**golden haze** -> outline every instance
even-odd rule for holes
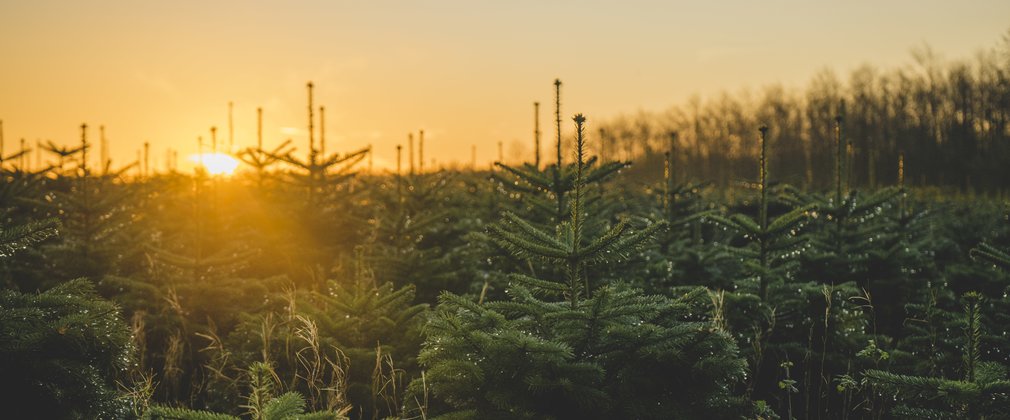
[[[20,139],[77,143],[81,121],[89,123],[91,139],[97,139],[99,125],[105,125],[115,161],[132,161],[145,140],[150,142],[154,169],[163,167],[165,148],[176,148],[181,158],[197,152],[196,138],[216,125],[220,144],[227,144],[227,103],[234,101],[235,144],[246,147],[255,143],[255,108],[264,107],[266,147],[292,137],[302,153],[306,148],[305,81],[316,82],[316,104],[325,106],[328,150],[350,151],[372,143],[376,149],[376,166],[387,166],[394,158],[394,145],[405,142],[407,133],[425,129],[428,156],[440,162],[469,162],[471,146],[475,144],[482,164],[496,157],[498,141],[528,149],[532,132],[532,101],[551,102],[551,82],[556,76],[565,81],[563,114],[585,113],[592,122],[639,109],[662,109],[696,94],[706,96],[776,83],[802,87],[816,71],[827,66],[842,74],[863,62],[885,67],[911,62],[909,48],[929,44],[944,58],[970,57],[970,51],[989,46],[1005,33],[1010,2],[987,0],[963,4],[943,1],[843,2],[774,1],[674,2],[530,2],[342,2],[320,1],[266,2],[133,2],[125,1],[73,2],[41,1],[0,3],[0,111],[8,149]],[[550,106],[540,111],[544,125],[553,118]]]

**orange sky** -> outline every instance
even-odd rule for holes
[[[408,131],[426,130],[427,156],[442,162],[469,162],[471,145],[476,144],[481,163],[497,157],[497,142],[532,141],[532,101],[544,102],[540,119],[546,127],[552,117],[552,80],[563,79],[563,114],[585,113],[592,122],[639,109],[660,110],[698,93],[704,97],[777,83],[800,88],[819,70],[828,66],[841,74],[865,62],[887,69],[911,62],[910,49],[927,43],[944,59],[970,58],[976,50],[993,46],[1010,29],[1010,2],[1003,0],[953,1],[720,1],[698,2],[650,1],[285,1],[5,1],[0,4],[0,111],[8,154],[20,140],[50,139],[63,145],[79,141],[79,124],[105,125],[114,160],[131,162],[143,141],[150,141],[156,169],[163,167],[165,148],[179,148],[181,165],[196,148],[196,138],[216,125],[222,143],[227,141],[227,103],[233,100],[236,143],[240,146],[255,144],[255,107],[264,107],[266,145],[273,145],[291,136],[303,152],[306,148],[305,81],[315,81],[317,105],[325,105],[328,150],[351,150],[373,143],[378,166],[395,158],[395,144],[405,142]],[[88,134],[97,140],[97,128]]]

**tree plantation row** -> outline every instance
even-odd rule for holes
[[[304,159],[290,151],[249,148],[239,155],[251,170],[230,177],[172,172],[127,179],[123,170],[87,167],[88,142],[59,156],[60,167],[29,171],[8,164],[2,167],[0,254],[0,383],[5,411],[13,418],[286,419],[468,418],[643,419],[700,418],[752,419],[947,418],[998,419],[1010,413],[1010,274],[1010,206],[1005,202],[956,198],[931,188],[905,188],[903,165],[894,166],[895,185],[865,191],[849,188],[848,121],[842,113],[829,118],[833,154],[831,187],[818,191],[776,182],[775,119],[746,135],[758,146],[757,169],[735,187],[720,187],[686,180],[677,143],[668,143],[659,181],[627,175],[632,163],[588,154],[588,122],[581,114],[562,122],[559,81],[555,83],[556,131],[551,157],[519,165],[498,164],[489,171],[398,171],[385,174],[356,173],[370,150],[327,154],[311,143]]]

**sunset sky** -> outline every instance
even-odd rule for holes
[[[316,104],[326,106],[327,149],[347,151],[374,144],[377,166],[393,160],[395,144],[405,142],[408,132],[425,129],[428,155],[442,162],[469,162],[473,143],[483,164],[497,156],[496,142],[532,142],[532,102],[542,101],[541,122],[552,120],[552,80],[563,79],[563,114],[585,113],[590,123],[639,109],[662,110],[695,94],[705,97],[778,83],[802,88],[819,69],[832,68],[841,75],[865,62],[886,69],[911,63],[910,49],[928,44],[944,59],[970,59],[978,49],[993,47],[1010,28],[1010,2],[1005,0],[953,1],[720,1],[698,2],[646,1],[366,1],[97,1],[0,1],[0,111],[8,154],[20,139],[50,139],[63,145],[77,142],[82,121],[95,128],[88,135],[97,141],[99,125],[105,125],[115,161],[132,161],[142,142],[150,141],[156,169],[163,167],[165,148],[179,148],[180,158],[196,151],[196,136],[208,137],[211,125],[219,127],[219,142],[227,143],[227,103],[233,100],[236,145],[255,144],[255,108],[264,107],[266,146],[291,137],[303,152],[306,146],[305,82],[316,83]]]

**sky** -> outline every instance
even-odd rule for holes
[[[99,125],[104,125],[115,163],[132,162],[144,142],[150,142],[154,169],[163,168],[166,148],[179,149],[180,163],[197,149],[197,136],[210,137],[210,127],[217,126],[219,145],[228,143],[228,103],[233,101],[234,141],[237,148],[256,144],[256,107],[264,109],[264,143],[268,148],[290,137],[302,152],[308,149],[306,82],[315,82],[315,106],[325,106],[327,151],[352,151],[372,144],[377,168],[395,162],[395,145],[406,144],[408,133],[425,130],[426,160],[469,163],[473,145],[481,165],[497,158],[497,143],[533,144],[533,101],[541,102],[541,125],[551,127],[554,78],[562,79],[562,112],[567,122],[572,114],[585,113],[590,123],[639,110],[661,111],[699,94],[702,98],[775,84],[798,90],[824,67],[843,75],[864,63],[887,69],[912,63],[911,49],[928,45],[943,59],[970,59],[976,51],[994,46],[1010,30],[1010,2],[1003,0],[949,1],[917,0],[783,1],[779,0],[675,1],[352,1],[329,0],[254,1],[0,0],[0,110],[7,155],[21,138],[74,145],[80,141],[80,124],[89,124],[88,139],[97,142]],[[547,127],[544,142],[553,141]]]

